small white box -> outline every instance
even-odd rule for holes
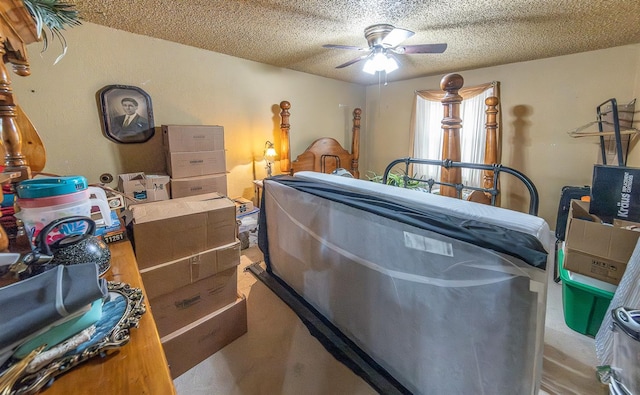
[[[149,202],[163,200],[168,200],[170,195],[170,177],[167,175],[147,175],[142,172],[137,172],[118,175],[118,190],[122,192],[128,197],[134,199],[135,203]]]

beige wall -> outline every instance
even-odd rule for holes
[[[32,72],[28,78],[10,73],[16,98],[36,127],[47,149],[46,172],[62,175],[79,174],[86,176],[90,183],[98,183],[100,174],[142,171],[153,173],[165,171],[159,128],[149,142],[142,144],[115,144],[103,136],[96,98],[96,93],[105,85],[118,84],[140,87],[151,96],[155,125],[170,124],[215,124],[225,126],[229,195],[251,197],[253,193],[252,179],[265,177],[262,155],[266,139],[279,143],[279,103],[283,100],[291,101],[291,147],[294,155],[300,154],[317,136],[332,136],[349,148],[351,111],[356,107],[364,107],[365,87],[296,72],[116,30],[85,22],[82,26],[64,31],[69,47],[67,55],[56,65],[52,65],[61,50],[55,41],[42,56],[40,43],[31,44],[28,48]]]
[[[364,109],[361,143],[361,174],[371,171],[381,173],[390,160],[409,155],[409,128],[414,90],[439,88],[441,75],[366,87],[296,72],[86,23],[65,32],[70,50],[58,65],[52,64],[60,49],[54,44],[42,55],[40,42],[28,46],[33,74],[27,78],[11,74],[16,98],[34,123],[47,149],[47,165],[44,171],[61,175],[82,174],[95,184],[100,174],[139,171],[164,172],[160,133],[145,144],[115,144],[103,137],[95,94],[103,87],[112,84],[132,85],[144,89],[152,98],[155,124],[217,124],[225,126],[229,195],[251,197],[253,193],[251,181],[265,176],[262,153],[265,140],[279,141],[279,101],[291,101],[291,144],[294,157],[317,137],[332,136],[349,149],[351,113],[356,106]],[[566,133],[595,119],[595,107],[612,96],[625,103],[640,94],[639,72],[640,46],[636,45],[462,72],[466,85],[496,80],[501,81],[503,142],[502,163],[522,171],[531,177],[540,192],[540,214],[554,228],[561,186],[590,184],[592,166],[597,159],[597,140],[590,138],[571,139]],[[525,209],[524,190],[510,187],[507,179],[502,204],[513,209]],[[631,151],[629,165],[640,166],[640,148]]]
[[[640,85],[637,80],[640,61],[640,44],[540,60],[461,72],[467,86],[496,80],[501,82],[502,120],[502,163],[526,173],[535,184],[540,196],[540,214],[554,230],[561,188],[565,185],[587,185],[591,184],[592,166],[598,159],[598,138],[571,138],[566,133],[596,119],[596,106],[611,98],[616,98],[619,103],[626,103],[640,94]],[[367,130],[362,143],[364,153],[360,168],[362,172],[369,170],[381,172],[391,160],[409,155],[409,135],[412,101],[415,90],[438,88],[442,75],[392,83],[386,86],[371,86],[367,88],[367,106],[365,111]],[[528,200],[523,197],[524,191],[506,186],[502,205],[516,209],[526,209]],[[629,162],[640,166],[640,148],[636,148],[630,156]],[[596,125],[591,131],[597,131]]]

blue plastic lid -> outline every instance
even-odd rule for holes
[[[26,180],[19,183],[16,187],[16,192],[19,198],[29,199],[63,195],[78,192],[88,188],[87,179],[83,176],[65,176],[63,177],[42,177]]]

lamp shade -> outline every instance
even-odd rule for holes
[[[274,162],[277,154],[275,150],[273,142],[267,141],[265,143],[264,158],[266,163],[267,177],[271,177],[272,175],[272,165]]]
[[[389,73],[397,69],[398,69],[399,65],[395,59],[384,52],[377,52],[371,57],[369,57],[365,63],[363,70],[365,72],[373,75],[377,72],[382,71]]]
[[[269,142],[268,140],[265,144],[265,148],[264,155],[265,160],[269,162],[273,162],[275,159],[277,155],[273,143]]]

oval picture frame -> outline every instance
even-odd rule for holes
[[[138,143],[143,143],[154,137],[155,131],[151,98],[145,91],[138,87],[125,85],[107,85],[97,93],[102,120],[103,134],[113,142],[125,144]]]

